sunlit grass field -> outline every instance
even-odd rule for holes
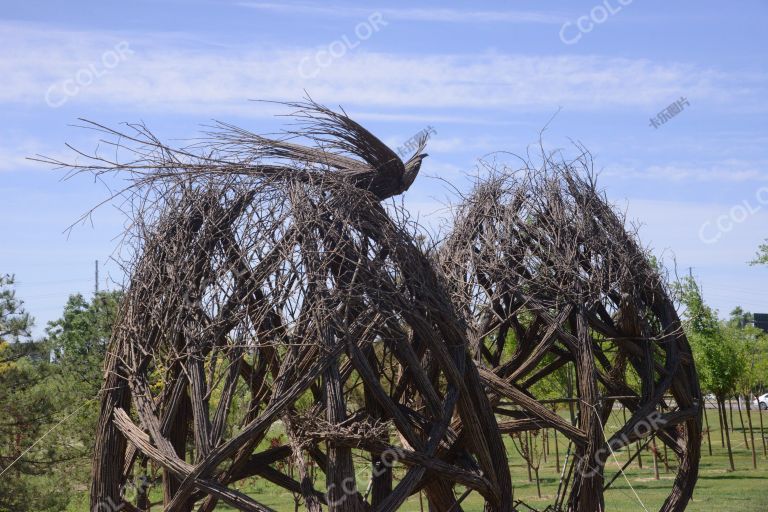
[[[759,430],[758,413],[753,411],[758,469],[752,469],[751,451],[746,447],[738,414],[734,410],[735,431],[731,435],[736,471],[728,471],[727,450],[722,447],[716,410],[707,409],[713,456],[709,455],[706,436],[703,442],[700,474],[694,498],[687,510],[694,512],[757,512],[768,511],[768,459],[764,455]],[[667,472],[664,463],[658,463],[659,479],[656,480],[651,453],[645,450],[642,454],[643,467],[640,468],[636,458],[605,494],[607,509],[611,511],[657,511],[669,493],[674,477],[674,466]],[[535,510],[541,510],[554,501],[559,481],[559,474],[556,470],[554,438],[549,434],[549,456],[541,459],[540,480],[542,497],[538,499],[535,481],[529,481],[526,463],[517,453],[509,436],[505,439],[510,457],[510,467],[515,488],[515,499],[523,500]],[[294,495],[263,480],[254,478],[243,482],[239,488],[265,505],[279,511],[295,511]],[[628,452],[619,452],[609,462],[606,472],[608,480],[627,460]],[[465,511],[482,511],[482,499],[473,492],[461,504]],[[427,511],[427,506],[416,494],[400,510],[411,512]],[[87,512],[87,498],[84,494],[66,509],[71,512]],[[605,427],[609,435],[619,427],[620,413],[616,413]],[[566,445],[559,436],[559,450],[561,465],[565,458]],[[161,496],[159,487],[152,491],[153,502]],[[768,434],[768,412],[763,412],[766,429]],[[221,503],[216,510],[234,510]],[[357,485],[363,488],[368,483],[361,480]],[[360,475],[369,474],[361,467]],[[541,444],[541,437],[537,437],[536,442]],[[151,510],[162,510],[159,505]],[[660,442],[659,451],[663,454]]]

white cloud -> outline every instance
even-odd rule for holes
[[[216,48],[208,46],[190,47],[189,41],[161,34],[86,34],[29,26],[0,26],[0,43],[6,51],[0,63],[0,103],[46,105],[46,93],[52,90],[55,99],[62,99],[62,84],[92,66],[99,70],[105,55],[121,42],[126,42],[133,53],[66,98],[68,103],[150,107],[154,110],[217,115],[264,115],[265,105],[245,101],[249,99],[295,100],[307,92],[322,103],[395,110],[378,115],[403,116],[430,119],[424,112],[439,108],[453,108],[451,119],[460,120],[471,109],[515,110],[554,110],[560,105],[568,109],[653,108],[681,94],[712,102],[733,102],[750,93],[741,88],[734,92],[729,85],[739,77],[680,63],[658,64],[647,60],[568,55],[558,56],[511,55],[495,53],[468,55],[401,55],[364,52],[364,43],[323,67],[317,66],[315,57],[322,48]],[[472,123],[476,116],[467,116]]]
[[[600,174],[606,177],[614,177],[626,179],[648,179],[671,182],[723,182],[738,183],[756,181],[760,182],[768,180],[768,162],[762,160],[750,161],[738,159],[728,159],[709,164],[683,163],[679,164],[653,165],[641,168],[621,165],[610,167]]]
[[[0,147],[0,172],[7,171],[13,171],[31,168],[34,168],[34,163],[26,159],[26,155],[33,154],[24,149],[5,147]]]
[[[265,11],[288,14],[318,15],[329,17],[359,18],[364,19],[374,12],[381,13],[386,20],[394,20],[461,23],[520,23],[559,24],[566,21],[566,17],[545,12],[531,11],[514,11],[510,10],[496,11],[440,8],[363,8],[351,6],[298,3],[240,2],[239,6]]]
[[[22,171],[49,170],[51,166],[47,166],[29,159],[35,155],[44,154],[55,156],[63,156],[67,153],[59,149],[55,151],[38,140],[31,138],[18,139],[3,133],[3,137],[0,143],[0,172],[9,171]]]

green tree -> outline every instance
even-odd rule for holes
[[[752,313],[744,311],[740,306],[738,306],[732,310],[730,314],[730,317],[726,323],[729,327],[740,328],[744,328],[753,325],[754,321]]]
[[[768,264],[768,239],[766,239],[766,243],[761,244],[758,246],[758,250],[753,260],[748,263],[752,265]]]
[[[12,343],[17,343],[30,337],[30,330],[33,324],[33,320],[23,307],[23,302],[17,299],[14,284],[14,275],[0,275],[0,344],[5,345]],[[4,357],[9,357],[12,355],[19,357],[18,350],[12,354],[9,350]],[[0,357],[0,363],[5,362]]]
[[[115,290],[97,293],[90,301],[79,294],[70,296],[59,319],[49,322],[47,329],[47,342],[53,353],[57,371],[54,380],[62,410],[76,409],[76,413],[68,420],[69,444],[72,448],[73,461],[69,469],[75,480],[87,482],[93,446],[93,438],[98,418],[98,397],[103,377],[103,362],[122,293]]]
[[[56,471],[59,463],[67,459],[69,455],[56,443],[35,443],[49,430],[56,417],[55,395],[48,386],[53,369],[47,358],[47,349],[44,344],[31,342],[30,335],[33,320],[24,309],[23,304],[16,296],[13,276],[0,276],[0,409],[3,413],[3,419],[0,423],[0,512],[15,512],[61,510],[66,503],[68,486],[64,484],[63,474]]]
[[[741,351],[743,367],[737,385],[739,395],[744,397],[749,433],[751,444],[747,442],[745,430],[745,443],[751,447],[753,468],[757,467],[757,457],[751,411],[751,398],[759,389],[768,370],[768,338],[761,329],[754,327],[751,313],[743,311],[739,306],[731,312],[731,318],[726,322],[723,328],[726,335],[737,348]],[[766,452],[766,446],[761,424],[761,437],[763,444],[763,451]]]
[[[49,323],[46,330],[48,342],[63,373],[70,376],[77,392],[83,400],[92,398],[100,389],[102,378],[102,366],[106,350],[122,293],[118,291],[107,291],[96,294],[89,302],[80,294],[71,295],[66,304],[61,318]]]
[[[699,286],[692,277],[685,277],[676,284],[677,295],[686,308],[684,328],[692,346],[703,388],[715,394],[722,423],[721,435],[724,434],[729,456],[730,470],[735,470],[733,459],[725,400],[734,393],[746,367],[745,354],[736,337],[719,322],[716,312],[705,303]]]

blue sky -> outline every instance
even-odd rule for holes
[[[5,2],[0,12],[0,113],[0,216],[3,236],[0,248],[0,272],[17,274],[19,295],[37,320],[36,334],[41,334],[46,322],[58,317],[69,293],[93,290],[93,261],[102,261],[102,288],[123,277],[110,261],[124,219],[113,207],[100,208],[86,224],[65,229],[106,196],[105,188],[82,176],[63,181],[63,173],[25,159],[38,153],[73,160],[64,142],[91,152],[99,145],[94,133],[73,127],[79,116],[108,124],[143,121],[164,139],[190,139],[212,118],[235,123],[257,132],[275,132],[283,126],[285,109],[251,100],[299,100],[307,92],[319,103],[343,107],[394,148],[428,125],[435,130],[419,180],[406,195],[407,205],[429,223],[439,224],[447,191],[438,176],[464,190],[479,158],[497,150],[521,154],[536,149],[540,131],[557,112],[543,135],[544,147],[575,155],[574,140],[591,150],[606,195],[639,224],[643,241],[685,273],[690,266],[702,282],[706,299],[725,314],[738,304],[755,312],[768,312],[765,290],[768,269],[747,266],[759,242],[768,236],[768,109],[767,2],[676,2],[615,0],[566,2],[267,2],[203,1],[67,2]],[[656,129],[649,120],[683,97],[683,110]]]

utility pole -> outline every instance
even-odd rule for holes
[[[94,296],[98,295],[99,291],[99,261],[95,259],[95,273],[94,292]]]
[[[703,288],[699,282],[694,281],[692,270],[692,266],[689,266],[689,277],[694,284],[696,289],[697,289],[699,294],[703,299]]]

